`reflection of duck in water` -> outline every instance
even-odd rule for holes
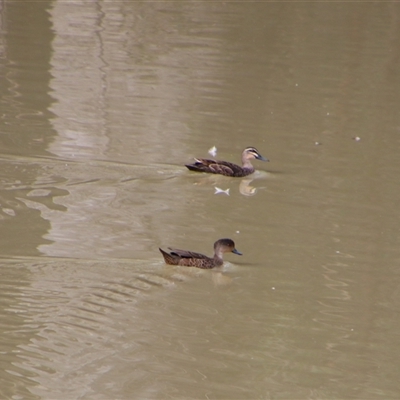
[[[251,186],[250,183],[255,179],[249,178],[245,178],[247,179],[242,179],[239,185],[239,191],[242,195],[247,196],[254,196],[257,192],[258,188]]]
[[[240,177],[246,176],[253,173],[255,170],[251,162],[252,159],[256,159],[264,161],[269,161],[268,159],[259,154],[259,152],[253,147],[247,147],[242,154],[242,166],[237,165],[229,162],[223,161],[211,160],[199,158],[195,158],[195,163],[185,165],[188,169],[194,171],[198,172],[202,172],[225,175],[225,176]]]
[[[160,248],[159,249],[163,256],[166,264],[172,265],[191,266],[206,269],[210,269],[223,264],[223,254],[227,252],[231,252],[238,255],[243,255],[239,251],[235,249],[235,244],[233,240],[225,238],[226,239],[220,239],[214,243],[214,254],[213,259],[202,254],[189,251],[169,248],[171,252],[166,252]]]

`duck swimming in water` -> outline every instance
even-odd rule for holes
[[[177,265],[201,268],[204,269],[209,269],[223,265],[223,254],[227,252],[231,252],[238,255],[242,255],[242,253],[236,250],[234,241],[227,238],[217,240],[214,244],[214,255],[212,258],[201,254],[189,251],[169,248],[170,252],[166,252],[160,248],[159,249],[163,256],[166,264],[173,265]]]
[[[185,165],[189,170],[197,172],[203,172],[217,174],[234,177],[243,177],[248,175],[254,172],[255,170],[251,162],[252,159],[256,159],[264,161],[270,161],[264,157],[258,152],[256,148],[252,147],[246,147],[242,153],[242,166],[237,165],[229,162],[223,161],[205,159],[199,158],[195,158],[195,163]]]

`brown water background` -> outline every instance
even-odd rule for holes
[[[400,4],[391,2],[350,3],[336,2],[125,2],[0,1],[0,352],[0,399],[145,399],[398,399],[400,358],[400,215]],[[227,254],[224,268],[210,271],[165,265],[157,248],[171,246],[211,254],[213,241],[224,236],[234,239],[243,257]],[[257,174],[245,179],[190,173],[183,165],[195,157],[205,157],[215,144],[218,158],[240,163],[241,150],[254,145],[270,163],[255,162]],[[215,188],[230,189],[230,195],[215,194]]]

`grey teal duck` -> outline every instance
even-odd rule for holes
[[[242,255],[242,253],[236,250],[234,241],[227,238],[217,240],[214,244],[214,255],[212,258],[201,254],[189,251],[169,248],[170,252],[166,252],[160,248],[159,249],[163,256],[166,264],[173,265],[177,265],[201,268],[204,269],[209,269],[223,265],[223,254],[227,252],[231,252],[238,255]]]

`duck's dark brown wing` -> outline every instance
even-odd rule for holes
[[[181,258],[179,256],[175,255],[173,255],[159,248],[160,251],[163,256],[164,260],[165,260],[166,264],[173,265],[178,265],[179,262]]]
[[[220,161],[198,158],[200,159],[195,159],[196,161],[195,163],[186,165],[186,167],[190,170],[198,172],[205,172],[209,173],[220,174],[228,176],[243,176],[243,168],[235,164],[224,161]]]
[[[207,256],[202,254],[184,250],[169,248],[170,252],[171,250],[170,254],[173,256],[178,256],[182,258],[187,258],[206,259],[210,259]]]

